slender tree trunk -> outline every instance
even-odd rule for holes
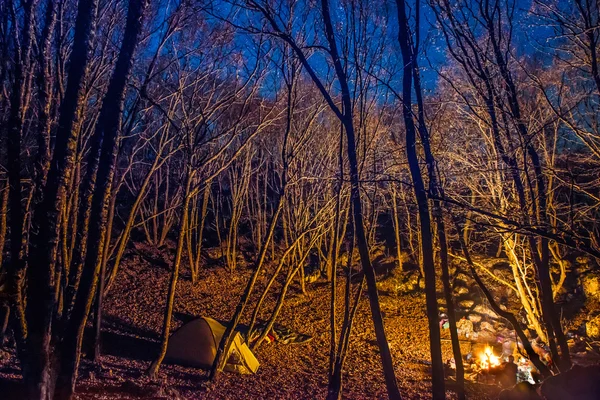
[[[342,96],[343,113],[337,106],[309,63],[303,51],[290,36],[282,32],[273,16],[265,8],[257,7],[269,21],[274,30],[280,33],[280,37],[289,44],[332,110],[344,126],[346,133],[350,168],[351,196],[355,220],[357,241],[363,269],[367,282],[370,303],[376,335],[382,361],[386,386],[390,399],[397,399],[401,398],[395,377],[393,362],[386,336],[377,292],[375,274],[370,259],[364,227],[360,194],[359,180],[354,127],[352,115],[352,102],[345,70],[339,55],[329,8],[328,0],[321,0],[321,7],[329,50],[335,69],[336,75],[340,84]]]
[[[204,184],[206,185],[204,190],[200,212],[199,219],[200,217],[200,224],[198,228],[198,236],[196,250],[196,258],[192,273],[192,278],[193,282],[197,282],[199,271],[200,266],[201,256],[203,241],[203,236],[210,195],[212,185],[212,181],[208,181]]]
[[[392,200],[392,216],[394,232],[395,236],[397,265],[398,268],[402,268],[402,259],[403,259],[402,255],[401,238],[400,228],[399,213],[399,208],[397,202],[396,191],[394,187],[391,194]]]
[[[10,109],[6,126],[7,152],[8,185],[7,185],[10,216],[10,247],[11,261],[8,267],[8,289],[9,297],[17,322],[13,330],[17,343],[17,348],[22,358],[27,355],[25,348],[28,331],[24,306],[25,302],[23,290],[26,264],[24,252],[24,233],[25,211],[22,204],[22,192],[21,175],[22,171],[21,160],[23,127],[26,111],[26,95],[28,75],[30,68],[30,56],[34,30],[35,0],[28,0],[23,2],[23,21],[22,32],[18,31],[19,22],[15,13],[16,5],[10,2],[8,6],[12,18],[13,34],[21,39],[20,43],[15,43],[15,57],[14,80],[10,99]],[[27,361],[23,358],[22,363]]]
[[[154,379],[156,379],[160,367],[166,355],[168,345],[172,316],[175,300],[175,292],[178,280],[181,260],[184,249],[185,238],[188,221],[191,185],[194,177],[194,172],[189,164],[186,168],[186,184],[184,196],[182,204],[182,213],[174,263],[171,276],[165,311],[163,324],[161,345],[159,354],[148,370],[148,374]]]
[[[462,356],[456,323],[456,318],[450,280],[448,260],[448,247],[443,212],[440,201],[437,199],[438,195],[443,195],[444,191],[438,174],[437,167],[431,148],[428,131],[425,120],[425,112],[424,108],[419,74],[417,60],[414,58],[412,63],[415,92],[418,108],[418,129],[425,155],[429,174],[429,183],[431,192],[435,198],[433,202],[433,215],[436,222],[438,239],[440,246],[440,260],[442,272],[442,280],[450,329],[451,340],[455,362],[456,379],[457,387],[456,389],[459,399],[465,400],[464,385],[464,368],[462,360]],[[416,48],[413,53],[413,57],[416,52]]]
[[[257,279],[262,269],[270,241],[272,240],[275,229],[283,204],[283,194],[285,185],[285,181],[277,200],[267,233],[254,266],[254,271],[237,306],[233,316],[226,328],[221,340],[218,346],[215,360],[210,373],[210,380],[216,381],[226,362],[226,356],[233,341],[233,334],[237,326],[251,294]]]
[[[152,179],[156,172],[162,165],[165,159],[158,163],[159,156],[158,155],[153,164],[143,180],[137,195],[130,209],[126,223],[118,242],[118,246],[113,266],[107,279],[105,294],[110,290],[116,276],[122,257],[124,253],[140,207],[145,197],[148,188]]]
[[[340,60],[330,14],[328,0],[321,0],[322,12],[325,24],[327,40],[329,44],[337,77],[342,90],[342,101],[343,105],[342,122],[346,131],[348,156],[350,175],[352,207],[355,227],[355,233],[363,271],[367,282],[367,288],[377,341],[382,361],[387,391],[390,399],[401,399],[395,376],[392,357],[386,335],[377,291],[375,273],[370,257],[364,226],[360,189],[357,154],[356,149],[356,142],[352,112],[351,98],[345,71]]]
[[[404,0],[396,0],[399,25],[399,42],[404,63],[403,80],[403,115],[406,132],[406,151],[416,199],[420,224],[422,259],[425,282],[427,315],[428,319],[430,348],[432,363],[432,391],[433,399],[441,399],[445,398],[444,372],[440,341],[440,329],[438,321],[438,308],[436,296],[436,285],[435,268],[433,256],[434,251],[433,246],[431,223],[427,195],[420,169],[416,146],[416,130],[413,118],[412,107],[412,84],[413,70],[416,56],[411,47],[411,34],[407,18]]]

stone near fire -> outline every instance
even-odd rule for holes
[[[467,287],[463,286],[458,286],[454,288],[454,291],[455,295],[459,296],[461,295],[465,295],[469,293],[469,289]]]
[[[456,322],[457,327],[457,331],[459,336],[462,336],[467,338],[471,337],[474,329],[473,324],[470,320],[463,318]]]
[[[487,316],[493,318],[498,318],[498,316],[492,309],[487,306],[480,304],[475,307],[473,311],[483,316]]]
[[[485,322],[481,322],[480,327],[481,331],[482,330],[493,332],[495,331],[491,323],[484,321]]]
[[[474,323],[476,323],[480,322],[482,318],[481,315],[474,313],[469,313],[467,317],[468,320]]]

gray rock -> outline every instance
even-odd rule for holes
[[[473,322],[467,319],[463,318],[456,322],[458,335],[468,338],[472,336],[474,328],[473,327]]]

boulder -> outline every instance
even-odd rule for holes
[[[467,287],[463,286],[458,286],[454,288],[454,292],[455,296],[459,296],[468,294],[469,293],[469,289]]]
[[[459,273],[455,276],[454,281],[456,286],[457,284],[457,286],[461,284],[463,285],[467,285],[470,281],[471,283],[471,278],[467,275],[463,273]]]
[[[473,329],[473,324],[470,320],[463,318],[456,322],[458,335],[466,338],[470,338],[472,335],[474,328]]]
[[[469,309],[474,306],[475,301],[470,299],[467,299],[459,301],[458,306],[463,309]]]
[[[596,272],[592,272],[584,275],[581,278],[581,285],[584,293],[587,299],[600,300],[600,273]]]
[[[482,318],[481,315],[474,313],[469,313],[467,317],[468,320],[474,323],[476,323],[480,322]]]
[[[588,320],[585,325],[586,331],[586,333],[588,337],[594,340],[600,340],[600,314],[596,315],[588,318]]]
[[[223,254],[223,250],[219,247],[211,247],[213,248],[208,248],[204,249],[208,257],[212,260],[217,260],[221,259]]]
[[[377,285],[378,289],[391,294],[404,294],[413,292],[419,289],[419,271],[411,271],[404,273],[398,268],[393,270],[392,274],[378,282]]]
[[[492,325],[492,324],[486,321],[483,322],[481,322],[480,326],[480,330],[484,331],[483,330],[491,332],[495,332],[495,330]]]
[[[480,304],[475,307],[473,311],[483,316],[487,316],[493,318],[498,318],[498,316],[490,307]]]

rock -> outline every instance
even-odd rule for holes
[[[470,277],[463,273],[460,273],[455,276],[455,282],[460,283],[464,283],[466,284],[471,281]]]
[[[458,304],[459,307],[463,309],[469,309],[473,306],[475,302],[473,300],[469,299],[464,299],[466,300],[461,300]]]
[[[498,315],[490,308],[484,305],[479,304],[475,307],[473,311],[483,316],[487,316],[493,318],[498,318]]]
[[[494,332],[487,330],[480,330],[478,333],[477,339],[481,342],[485,342],[490,343],[496,342],[496,335]]]
[[[458,286],[454,288],[454,292],[455,296],[457,296],[464,295],[469,293],[469,289],[467,287],[463,286]]]
[[[396,268],[391,275],[377,283],[378,289],[389,293],[390,294],[405,294],[413,292],[419,289],[419,271],[412,271],[404,273],[398,268]]]
[[[209,248],[205,249],[205,251],[208,256],[211,260],[217,260],[221,259],[222,255],[222,249],[219,247],[212,247],[214,248]]]
[[[599,340],[600,338],[600,314],[598,314],[588,319],[588,320],[585,325],[586,331],[587,336],[592,339],[595,340]]]
[[[600,300],[600,274],[596,272],[592,272],[584,275],[581,278],[581,284],[583,291],[585,295],[588,299]]]
[[[495,331],[491,323],[484,321],[485,322],[481,322],[480,326],[480,330],[486,330],[492,332],[494,332]]]
[[[461,336],[468,338],[472,336],[473,330],[473,324],[470,320],[463,318],[456,322],[458,335]]]
[[[468,320],[474,323],[477,323],[481,321],[482,317],[478,314],[470,313],[467,317]]]

